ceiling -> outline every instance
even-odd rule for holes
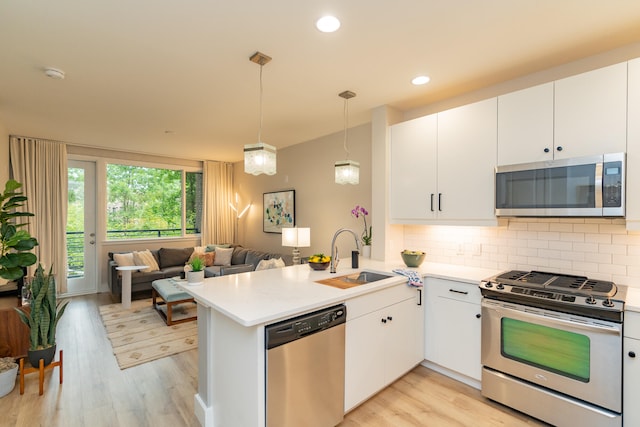
[[[257,142],[259,118],[259,66],[248,59],[257,50],[274,59],[263,67],[263,141],[281,148],[343,130],[343,100],[337,94],[348,89],[358,94],[349,101],[349,126],[369,122],[371,109],[385,104],[403,111],[629,44],[640,40],[640,2],[636,0],[394,0],[239,0],[235,1],[195,0],[121,0],[99,1],[73,0],[2,0],[0,10],[0,121],[11,134],[53,139],[83,145],[187,158],[240,161],[243,145]],[[338,33],[326,34],[316,30],[313,23],[324,14],[335,14],[343,23]],[[63,81],[44,76],[44,67],[57,67],[67,74]],[[418,74],[430,75],[430,84],[413,87],[409,81]]]

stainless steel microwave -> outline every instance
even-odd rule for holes
[[[495,180],[495,211],[497,216],[550,217],[625,217],[625,153],[615,153],[595,156],[555,160],[496,167]]]

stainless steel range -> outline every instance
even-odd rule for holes
[[[581,276],[566,275],[547,272],[514,270],[506,272],[482,281],[479,286],[482,294],[482,395],[557,426],[622,426],[622,321],[627,288],[608,281],[594,280]]]

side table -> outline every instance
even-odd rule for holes
[[[143,265],[141,266],[119,266],[115,269],[122,272],[122,282],[121,303],[123,308],[127,309],[131,307],[131,277],[132,271],[141,270],[148,268],[148,266]]]

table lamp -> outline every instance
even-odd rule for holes
[[[293,264],[300,264],[300,252],[298,248],[303,247],[310,247],[310,228],[302,228],[295,227],[291,228],[282,228],[282,246],[293,247]]]

